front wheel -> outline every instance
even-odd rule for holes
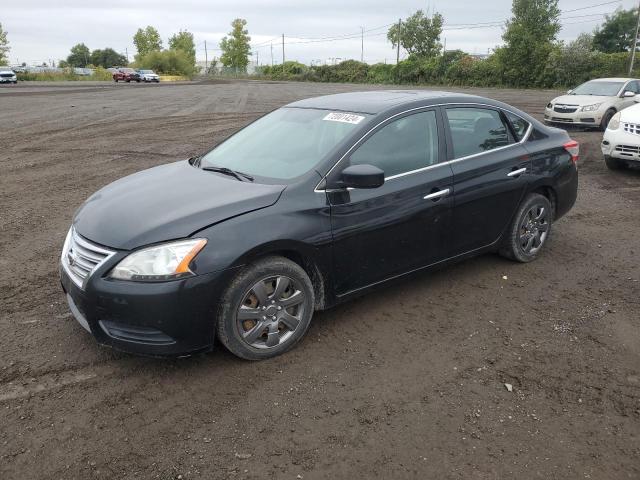
[[[611,156],[605,156],[605,163],[607,167],[611,170],[619,170],[624,168],[627,166],[626,163],[618,159],[610,157]]]
[[[219,309],[216,328],[219,339],[228,350],[237,356],[249,360],[262,360],[284,353],[298,343],[305,334],[310,324],[314,309],[314,292],[312,283],[305,271],[297,264],[283,257],[271,256],[260,260],[243,269],[230,284],[222,298]]]
[[[542,248],[547,241],[551,232],[553,217],[552,205],[545,196],[538,194],[530,194],[525,199],[518,210],[506,234],[499,252],[503,256],[516,261],[524,263],[530,262],[536,259]]]
[[[606,112],[602,118],[600,126],[600,130],[604,131],[606,130],[609,123],[613,117],[616,113],[615,110],[611,109]]]

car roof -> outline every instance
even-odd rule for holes
[[[505,106],[501,103],[493,100],[478,96],[465,94],[440,91],[416,90],[373,90],[375,91],[353,92],[329,95],[306,99],[290,103],[285,107],[304,108],[311,108],[363,113],[375,115],[400,107],[418,107],[446,103],[480,103],[498,106]]]
[[[636,80],[632,78],[622,77],[610,77],[608,78],[600,78],[591,80],[591,81],[596,82],[606,82],[604,81],[611,82],[611,81],[618,82],[626,82],[632,80]]]

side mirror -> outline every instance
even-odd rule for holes
[[[379,168],[372,165],[363,164],[359,165],[353,165],[346,168],[342,171],[340,179],[340,186],[344,188],[371,189],[379,187],[383,185],[385,180],[384,171]]]
[[[629,98],[634,97],[637,95],[633,92],[629,91],[625,91],[623,95],[624,98]]]
[[[571,89],[567,91],[567,94],[570,94],[574,91]]]

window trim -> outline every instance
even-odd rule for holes
[[[364,138],[381,125],[395,118],[408,113],[423,110],[428,110],[434,108],[440,110],[449,106],[476,106],[487,107],[498,110],[502,112],[508,112],[520,118],[521,116],[505,108],[493,105],[474,102],[468,103],[459,102],[457,103],[446,103],[422,106],[402,111],[383,120],[369,129],[338,159],[317,184],[314,189],[314,193],[327,193],[335,191],[341,191],[345,189],[326,189],[326,180],[335,168],[360,145]],[[533,130],[533,123],[522,118],[530,124],[521,141],[491,150],[455,159],[451,159],[412,171],[385,178],[385,182],[400,177],[422,172],[430,169],[448,165],[490,153],[513,147],[527,142]],[[444,113],[440,112],[440,122],[444,123]],[[446,136],[448,133],[448,126],[444,125]]]

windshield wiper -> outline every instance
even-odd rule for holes
[[[225,174],[231,176],[232,176],[241,181],[247,180],[253,182],[255,178],[245,173],[230,169],[226,167],[214,166],[206,166],[201,168],[202,170]]]

